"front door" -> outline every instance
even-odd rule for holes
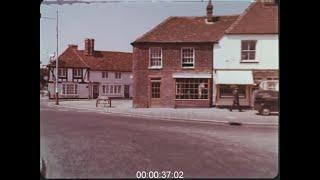
[[[124,88],[124,96],[125,98],[129,98],[129,88],[130,86],[129,85],[125,85]]]
[[[99,95],[99,84],[93,84],[93,99],[96,99]]]
[[[160,89],[161,83],[156,81],[155,82],[151,82],[151,93],[150,91],[151,97],[151,106],[156,107],[154,106],[159,106],[160,104]]]

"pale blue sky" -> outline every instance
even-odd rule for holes
[[[68,44],[77,44],[79,49],[84,49],[84,38],[95,38],[95,49],[100,50],[119,51],[132,52],[132,47],[130,43],[169,16],[202,16],[206,14],[206,10],[207,0],[203,2],[188,2],[184,3],[162,2],[158,2],[154,0],[156,2],[134,2],[112,3],[81,4],[65,5],[41,5],[40,10],[43,17],[56,17],[56,9],[59,8],[59,54],[67,48]],[[56,47],[56,21],[42,18],[40,21],[40,59],[44,64],[48,64],[49,54],[55,53]],[[219,1],[213,1],[215,15],[223,15],[240,14],[250,4],[250,0],[221,0]]]

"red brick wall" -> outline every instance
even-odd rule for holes
[[[150,105],[149,93],[150,89],[150,78],[155,77],[161,77],[161,85],[160,94],[161,100],[160,105],[163,107],[175,107],[175,81],[172,77],[172,74],[176,72],[212,72],[212,63],[213,53],[212,44],[172,44],[150,45],[135,45],[133,49],[133,86],[134,90],[133,95],[133,107],[149,107]],[[149,63],[149,47],[161,47],[163,56],[163,68],[159,70],[152,69],[148,69]],[[181,66],[181,47],[195,47],[195,69],[183,69]],[[192,101],[194,100],[188,101],[183,100],[186,102],[176,102],[181,106],[202,106],[209,107],[211,100],[196,100],[200,102]],[[211,98],[211,92],[210,95]]]

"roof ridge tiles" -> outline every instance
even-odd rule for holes
[[[166,23],[170,20],[174,18],[176,16],[170,16],[168,17],[163,21],[159,24],[158,24],[142,35],[136,39],[133,43],[141,39],[151,33],[155,30],[162,25]]]

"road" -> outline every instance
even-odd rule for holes
[[[202,177],[268,178],[276,176],[278,172],[278,127],[253,127],[221,125],[207,123],[143,119],[128,117],[123,117],[71,109],[49,107],[42,103],[40,115],[41,155],[44,159],[46,164],[46,173],[48,178],[126,178],[130,177],[135,178],[137,171],[183,171],[183,178]]]

